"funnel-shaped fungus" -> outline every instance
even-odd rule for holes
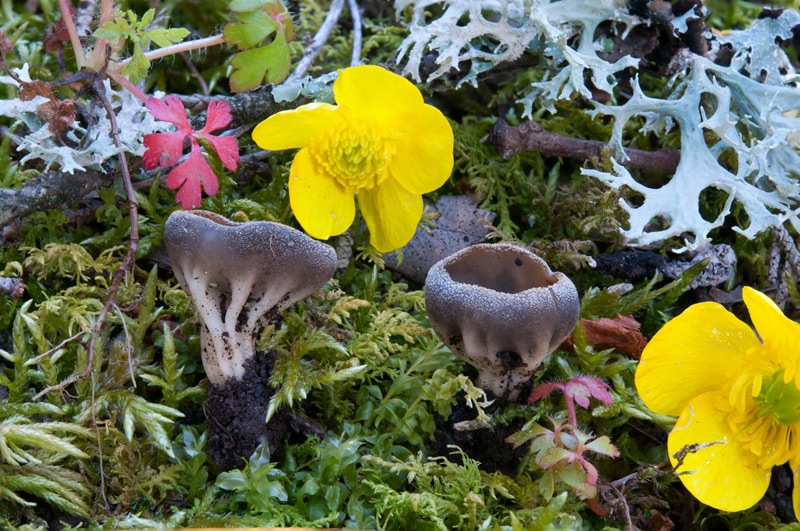
[[[503,400],[516,401],[520,392],[544,358],[558,347],[576,325],[579,314],[579,298],[575,286],[564,274],[552,271],[541,258],[522,248],[508,244],[478,244],[458,252],[440,261],[431,268],[426,280],[425,293],[427,311],[432,327],[444,342],[455,354],[479,371],[477,384]]]
[[[281,452],[291,426],[286,412],[280,410],[265,424],[267,407],[273,391],[268,384],[273,358],[271,353],[256,353],[255,342],[264,324],[272,317],[318,289],[330,278],[336,268],[336,254],[333,248],[287,226],[269,222],[233,223],[213,213],[201,211],[178,211],[169,216],[165,228],[165,241],[175,275],[193,303],[202,323],[201,336],[203,365],[211,384],[203,408],[208,429],[207,450],[222,470],[241,467],[260,443],[266,444],[273,456]]]
[[[203,365],[211,383],[219,385],[230,379],[241,379],[244,374],[246,361],[254,355],[256,334],[269,316],[274,316],[319,288],[332,276],[336,266],[336,255],[333,248],[285,225],[269,222],[234,223],[218,215],[203,211],[173,212],[165,224],[166,246],[175,275],[193,303],[203,324],[201,335]]]

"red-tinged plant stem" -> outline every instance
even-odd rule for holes
[[[108,39],[97,39],[94,48],[90,53],[89,61],[94,69],[98,69],[105,65],[106,61],[109,43]],[[101,0],[100,16],[97,27],[101,28],[113,19],[113,0]]]
[[[127,90],[144,103],[151,97],[149,96],[137,87],[122,75],[116,72],[106,71],[106,75],[118,84]]]
[[[68,0],[58,0],[59,5],[62,15],[63,20],[71,41],[75,55],[77,66],[80,69],[86,66],[86,57],[73,19],[71,14],[70,5]]]
[[[144,57],[151,61],[157,59],[177,54],[188,51],[205,48],[222,44],[225,42],[222,33],[214,36],[180,43],[158,49],[145,53]],[[119,63],[119,67],[124,67],[130,60],[130,58],[124,60]]]

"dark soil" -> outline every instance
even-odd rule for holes
[[[268,380],[273,364],[274,352],[259,352],[245,363],[245,376],[239,381],[230,381],[224,386],[210,385],[208,393],[208,397],[203,407],[208,429],[208,452],[223,471],[243,467],[258,445],[266,441],[273,459],[282,453],[289,431],[286,411],[280,410],[270,419],[269,423],[265,423],[266,413],[272,393]]]
[[[773,468],[770,485],[766,494],[759,504],[759,508],[776,515],[783,523],[797,522],[792,505],[792,495],[793,487],[791,467],[787,464]]]
[[[445,456],[453,462],[461,464],[460,453],[453,453],[453,448],[448,445],[455,445],[461,448],[466,455],[480,463],[480,469],[491,473],[497,471],[512,477],[517,475],[526,450],[524,445],[515,450],[511,444],[506,442],[506,438],[519,431],[524,423],[522,419],[515,423],[474,430],[458,430],[454,427],[457,423],[475,419],[476,413],[474,408],[467,406],[463,398],[459,397],[448,419],[435,414],[436,430],[431,448],[435,455]],[[474,381],[477,377],[477,371],[466,363],[461,371]],[[521,388],[520,400],[527,398],[532,387],[533,379]],[[487,397],[495,403],[486,410],[489,414],[502,404],[488,391]],[[519,354],[509,351],[501,353],[511,359]]]
[[[435,418],[437,426],[431,450],[437,455],[446,456],[450,461],[461,464],[461,455],[448,446],[455,445],[461,448],[466,455],[480,463],[480,468],[485,471],[492,472],[498,471],[509,476],[514,477],[518,474],[521,460],[526,450],[524,445],[514,451],[511,444],[506,442],[505,439],[522,428],[522,421],[517,425],[500,426],[471,430],[460,431],[454,428],[455,424],[462,421],[474,420],[476,413],[475,409],[466,405],[462,398],[453,408],[452,413],[447,420],[437,414]]]

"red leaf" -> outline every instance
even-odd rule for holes
[[[163,101],[156,98],[149,98],[145,105],[155,118],[172,123],[179,129],[171,133],[155,133],[144,136],[146,151],[143,157],[143,164],[148,171],[159,166],[166,167],[177,163],[183,152],[185,138],[190,135],[201,135],[211,145],[225,167],[231,171],[235,171],[240,160],[237,139],[233,137],[217,137],[209,133],[230,124],[231,118],[230,108],[227,103],[211,101],[207,111],[207,123],[201,131],[193,131],[187,119],[185,110],[180,100],[172,96],[166,96]],[[197,139],[190,136],[191,151],[187,160],[172,170],[167,177],[166,186],[171,189],[180,189],[176,196],[176,200],[185,209],[196,208],[201,204],[203,190],[209,197],[217,194],[219,186],[219,181],[202,153]]]
[[[184,141],[187,135],[184,131],[179,131],[172,133],[155,133],[146,135],[143,142],[146,150],[143,156],[143,162],[145,169],[150,170],[154,169],[159,166],[164,167],[169,167],[176,163],[180,158],[183,152]]]
[[[565,393],[573,397],[575,401],[585,409],[589,406],[588,398],[592,397],[604,403],[613,403],[613,398],[609,392],[610,386],[598,379],[590,376],[579,376],[570,380],[566,385]]]
[[[187,210],[199,207],[202,199],[201,184],[207,195],[212,196],[218,192],[218,179],[200,151],[199,146],[193,143],[191,153],[187,160],[172,170],[168,175],[166,184],[169,189],[180,189],[176,196],[176,201],[181,204],[182,208]]]
[[[547,396],[552,392],[557,389],[564,390],[564,385],[560,382],[552,382],[540,384],[533,388],[528,398],[528,405]]]
[[[225,167],[231,171],[235,171],[240,160],[238,142],[235,137],[220,137],[209,135],[202,135],[213,147]]]
[[[584,332],[588,344],[592,345],[595,349],[602,350],[612,348],[618,352],[635,359],[639,359],[642,351],[647,344],[647,340],[639,331],[640,325],[634,318],[618,314],[614,319],[604,318],[594,321],[581,319],[580,325]]]
[[[204,136],[211,132],[218,130],[228,125],[231,121],[232,117],[229,105],[223,101],[212,100],[209,104],[206,113],[206,124],[200,132]]]
[[[148,99],[145,106],[156,119],[160,120],[170,122],[177,126],[181,130],[188,134],[192,132],[183,105],[177,97],[167,95],[163,101],[153,97]]]

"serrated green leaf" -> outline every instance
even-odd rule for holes
[[[142,36],[147,38],[160,47],[165,47],[183,41],[188,36],[190,32],[184,28],[175,28],[171,29],[159,29],[149,30],[142,33]]]
[[[615,457],[619,455],[619,451],[611,442],[608,436],[602,436],[585,445],[585,450],[612,457]]]
[[[142,17],[137,26],[138,29],[143,30],[147,28],[152,22],[155,16],[155,9],[149,9]]]
[[[257,11],[238,14],[239,23],[230,23],[225,26],[223,33],[226,42],[230,44],[235,45],[241,50],[245,50],[253,47],[259,44],[271,34],[276,32],[279,33],[278,28],[278,23],[272,18],[262,11]]]
[[[235,70],[230,79],[231,89],[235,92],[241,92],[256,89],[265,78],[268,83],[278,83],[288,76],[290,65],[290,58],[289,49],[282,33],[278,32],[273,42],[266,46],[238,53],[233,59],[231,63]]]
[[[134,52],[128,64],[123,68],[122,73],[130,79],[130,81],[135,83],[146,76],[149,70],[150,62],[143,54],[141,46],[137,43],[134,47]]]
[[[98,39],[105,39],[112,40],[121,37],[127,37],[131,32],[129,27],[123,28],[120,24],[115,21],[109,21],[101,28],[97,29],[94,33],[94,37]],[[127,26],[126,21],[124,26]]]

